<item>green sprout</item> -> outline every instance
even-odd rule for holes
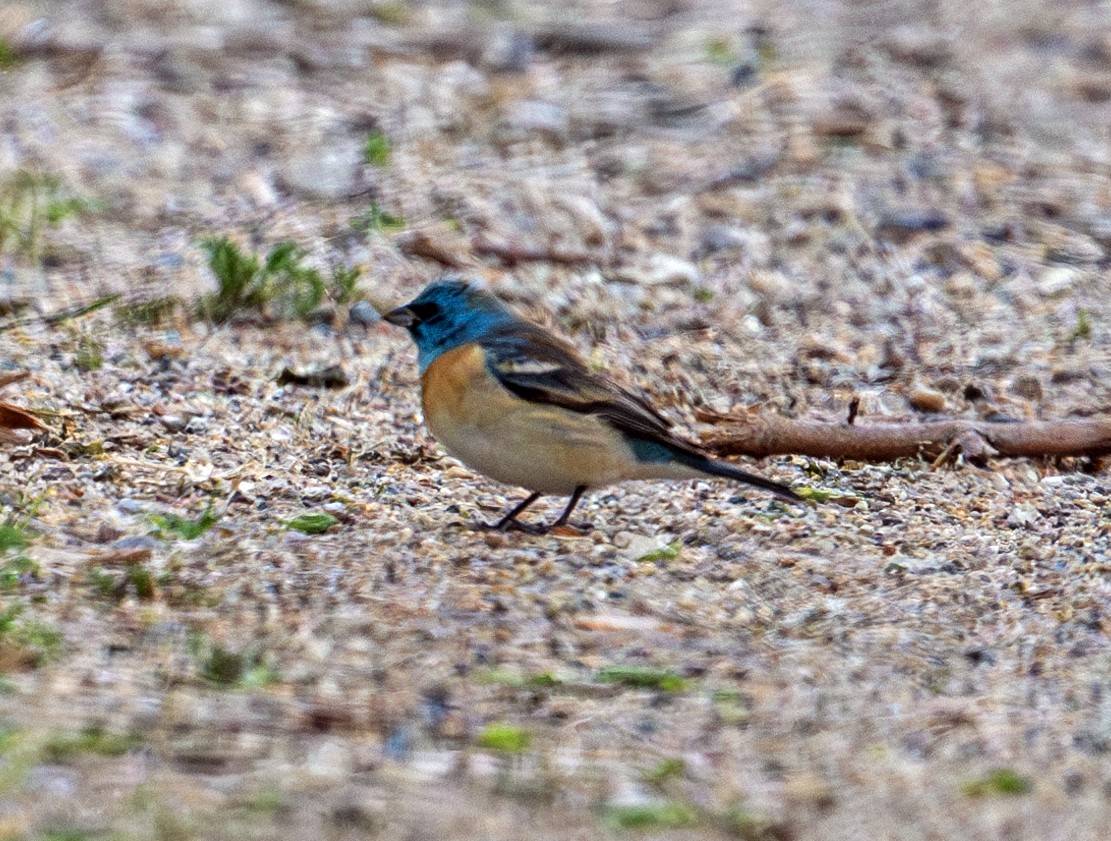
[[[477,743],[479,747],[505,754],[520,754],[527,750],[531,743],[531,736],[522,727],[503,722],[489,724],[479,736]]]
[[[602,669],[595,678],[602,683],[614,683],[634,688],[647,689],[654,689],[667,692],[680,692],[685,689],[686,683],[681,677],[669,671],[639,666],[613,666]]]
[[[385,134],[379,131],[369,133],[364,145],[364,158],[367,163],[373,166],[380,167],[388,165],[391,155],[391,150],[389,141]]]
[[[337,518],[327,513],[317,512],[313,513],[306,513],[296,516],[284,523],[290,529],[306,534],[315,535],[324,533],[338,522]]]

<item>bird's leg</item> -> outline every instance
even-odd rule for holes
[[[516,517],[540,498],[541,494],[538,492],[534,492],[525,499],[514,507],[500,519],[496,523],[490,524],[483,524],[485,528],[496,530],[508,530],[512,528],[517,528],[523,531],[532,531],[534,527],[523,524],[517,521]]]
[[[567,505],[559,517],[552,523],[543,530],[546,532],[566,524],[572,512],[587,489],[586,485],[580,485],[575,488]]]
[[[517,530],[532,534],[541,535],[546,534],[556,528],[566,525],[571,514],[588,487],[584,485],[575,488],[567,505],[558,518],[549,525],[523,523],[515,519],[518,515],[540,498],[541,493],[535,492],[514,507],[498,521],[492,524],[483,524],[483,527],[493,530]]]

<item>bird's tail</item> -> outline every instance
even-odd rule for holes
[[[681,453],[680,460],[687,466],[698,471],[709,475],[727,478],[769,491],[785,499],[796,501],[803,501],[801,497],[790,488],[782,484],[745,471],[731,464],[706,457],[698,454],[688,453]]]

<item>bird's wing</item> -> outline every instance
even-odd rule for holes
[[[538,326],[526,323],[516,323],[493,329],[478,342],[486,355],[488,368],[505,388],[523,399],[556,406],[576,412],[600,417],[624,434],[689,452],[699,452],[694,445],[676,436],[670,429],[671,424],[641,397],[591,370],[573,347]]]

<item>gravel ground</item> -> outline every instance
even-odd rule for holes
[[[695,407],[838,419],[859,398],[862,420],[930,417],[1078,418],[1111,412],[1111,9],[1104,3],[701,2],[453,3],[356,0],[42,0],[0,8],[0,232],[0,372],[30,370],[2,399],[43,413],[47,436],[9,435],[0,453],[0,839],[366,838],[589,839],[635,831],[665,838],[820,839],[1106,839],[1111,817],[1111,482],[1101,465],[1067,461],[872,465],[783,457],[751,468],[837,497],[801,510],[722,482],[632,484],[590,494],[579,513],[594,526],[582,536],[492,535],[469,526],[522,497],[446,459],[421,425],[414,349],[366,305],[325,307],[306,323],[255,316],[214,327],[190,316],[192,303],[215,287],[200,241],[226,235],[257,253],[292,238],[321,272],[358,266],[362,293],[378,307],[405,301],[448,261],[573,340],[593,362],[647,393],[692,436]],[[39,173],[78,212],[52,226],[14,206],[16,172]],[[348,384],[328,390],[279,377],[339,364]],[[289,527],[298,515],[327,513],[337,521],[319,535]],[[136,311],[170,294],[181,303],[160,322]],[[112,305],[62,320],[51,316],[118,292]],[[549,253],[508,265],[490,250]]]

